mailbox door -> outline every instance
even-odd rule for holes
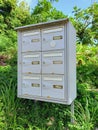
[[[35,96],[41,96],[41,76],[39,75],[26,75],[22,76],[22,95],[23,95],[30,96],[28,95]]]
[[[36,30],[38,31],[30,31],[22,33],[22,52],[35,51],[40,51],[41,49],[41,43],[40,30]]]
[[[52,51],[48,52],[43,52],[42,55],[42,73],[48,74],[46,73],[57,74],[64,74],[64,51]]]
[[[22,62],[23,60],[22,65],[22,73],[29,73],[27,74],[36,73],[41,73],[41,53],[39,52],[37,53],[31,53],[23,54],[22,57]]]
[[[42,50],[46,51],[47,50],[63,49],[64,49],[64,27],[62,26],[60,27],[58,27],[46,29],[42,30]]]
[[[64,99],[64,76],[62,75],[49,75],[51,76],[47,75],[43,75],[42,78],[42,96],[47,98],[51,98]]]

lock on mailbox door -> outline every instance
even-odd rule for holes
[[[62,75],[49,75],[51,76],[47,75],[43,75],[42,78],[42,96],[48,98],[55,98],[64,99],[64,89],[65,91],[64,84],[64,76]]]
[[[22,57],[23,61],[22,66],[23,70],[22,68],[22,73],[32,74],[33,73],[40,73],[41,71],[41,53],[39,52],[37,53],[33,53],[23,54]]]
[[[48,74],[46,73],[57,74],[64,74],[64,51],[52,51],[48,52],[43,52],[42,55],[42,73]]]
[[[41,42],[40,31],[38,30],[34,30],[36,31],[32,31],[24,32],[22,35],[22,52],[35,51],[40,51],[41,49]]]
[[[50,28],[42,30],[42,50],[51,50],[60,49],[64,49],[64,27],[62,26],[60,27]]]
[[[24,75],[22,78],[22,94],[26,96],[30,96],[28,95],[35,96],[41,96],[41,76],[39,75]]]

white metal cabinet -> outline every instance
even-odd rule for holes
[[[39,75],[23,75],[22,78],[22,95],[28,96],[32,95],[31,96],[33,95],[34,96],[41,96],[41,76]]]
[[[17,28],[18,34],[18,97],[23,98],[33,99],[36,100],[53,102],[65,104],[71,104],[72,102],[76,97],[76,44],[75,46],[76,38],[76,33],[74,28],[68,19],[61,19],[63,20],[59,20],[50,22],[42,23],[20,27]]]
[[[41,73],[41,53],[39,52],[35,53],[26,53],[22,54],[22,73],[30,73],[28,74],[33,73]]]
[[[34,30],[36,31],[31,31],[23,32],[22,35],[22,52],[35,51],[40,51],[41,49],[41,43],[40,30]]]
[[[54,27],[45,29],[42,30],[42,49],[43,51],[50,50],[60,49],[64,49],[64,27],[62,26],[58,27]]]
[[[43,52],[42,55],[42,73],[44,73],[49,74],[47,73],[54,74],[64,74],[64,51],[51,51],[53,52],[49,51],[47,52]]]
[[[43,75],[42,78],[42,96],[50,99],[51,98],[62,99],[66,98],[64,96],[64,92],[65,88],[63,87],[65,87],[64,82],[64,76],[62,75]]]

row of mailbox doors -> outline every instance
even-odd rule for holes
[[[64,85],[64,75],[41,75],[43,76],[39,75],[23,75],[22,78],[22,92],[21,90],[22,95],[29,96],[40,96],[48,98],[65,99],[65,95],[64,94],[65,90]]]
[[[32,72],[32,74],[35,73],[43,73],[58,74],[64,74],[64,51],[49,51],[51,52],[47,51],[49,52],[45,52],[29,53],[23,53],[22,56],[22,73],[26,74],[25,73],[31,74]]]
[[[57,27],[45,29],[41,30],[43,31],[38,30],[30,31],[26,32],[28,31],[22,33],[22,52],[33,51],[42,51],[40,50],[44,51],[51,50],[60,49],[64,49],[64,28],[63,26],[61,27]]]

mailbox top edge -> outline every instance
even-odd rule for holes
[[[66,18],[64,19],[54,20],[52,21],[39,23],[36,24],[32,24],[24,26],[16,27],[15,30],[18,31],[22,31],[30,29],[39,28],[41,28],[51,26],[57,25],[64,24],[70,21],[68,20],[70,19]]]

